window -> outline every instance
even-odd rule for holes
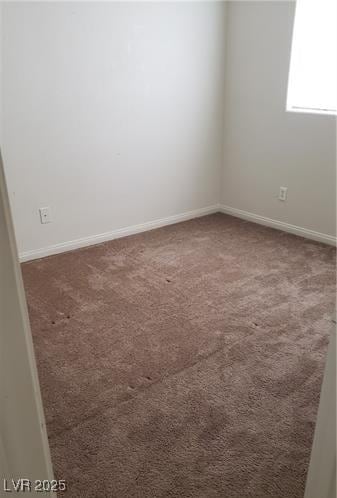
[[[290,68],[288,86],[287,111],[308,112],[326,114],[337,114],[337,0],[297,0],[293,34]]]

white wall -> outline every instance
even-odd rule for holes
[[[3,492],[4,479],[8,479],[8,487],[11,488],[11,479],[28,478],[32,480],[39,479],[52,479],[53,475],[36,367],[20,268],[18,260],[6,186],[3,171],[3,166],[1,154],[2,134],[0,128],[0,497],[8,494]],[[2,37],[2,2],[0,2],[0,45]],[[2,121],[2,96],[0,90],[0,124]],[[1,51],[0,46],[0,83],[2,74]],[[33,492],[29,495],[37,496],[42,494]],[[46,497],[46,492],[41,495]]]
[[[225,4],[208,2],[100,3],[14,3],[4,4],[4,159],[20,252],[29,251],[217,204],[220,196],[219,178],[223,159],[223,119]],[[54,223],[40,225],[38,207],[51,206]]]
[[[0,302],[0,445],[0,496],[5,496],[2,492],[5,477],[8,481],[8,487],[11,488],[11,479],[28,478],[33,482],[37,479],[52,479],[53,475],[39,385],[35,362],[30,328],[21,274],[14,237],[14,232],[11,219],[0,150]],[[33,491],[31,495],[38,496],[41,494]]]
[[[4,7],[4,158],[19,248],[28,258],[77,246],[68,241],[88,238],[88,243],[97,235],[219,204],[277,221],[301,227],[304,235],[311,230],[326,235],[318,239],[334,241],[336,222],[336,121],[334,117],[285,112],[294,2],[261,1],[205,2],[106,3],[84,2],[6,3]],[[53,223],[40,225],[38,207],[51,206]],[[282,204],[277,198],[280,185],[288,187],[288,201]]]
[[[334,325],[331,333],[330,342],[327,355],[325,371],[322,386],[314,438],[307,478],[305,494],[304,498],[336,498],[336,393],[336,326]]]
[[[228,206],[333,236],[336,232],[336,121],[334,117],[285,112],[290,49],[295,2],[239,2],[229,2],[227,9],[225,121],[225,157],[223,175],[222,203]],[[280,185],[288,187],[288,199],[285,204],[277,199]]]

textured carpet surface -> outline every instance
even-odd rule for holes
[[[299,498],[303,496],[331,322],[330,318],[335,306],[335,249],[327,246],[221,214],[217,214],[122,239],[24,264],[23,271],[52,455],[56,477],[68,481],[67,496],[87,498],[157,498],[161,497],[192,498]]]

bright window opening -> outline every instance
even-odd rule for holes
[[[297,0],[292,45],[290,69],[288,85],[287,110],[297,112],[308,112],[326,114],[337,114],[337,0]]]

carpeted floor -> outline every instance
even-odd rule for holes
[[[327,246],[221,214],[217,214],[125,238],[24,264],[23,270],[55,473],[57,478],[68,480],[68,497],[95,498],[188,498],[299,498],[303,496],[330,327],[330,318],[335,306],[335,249]]]

